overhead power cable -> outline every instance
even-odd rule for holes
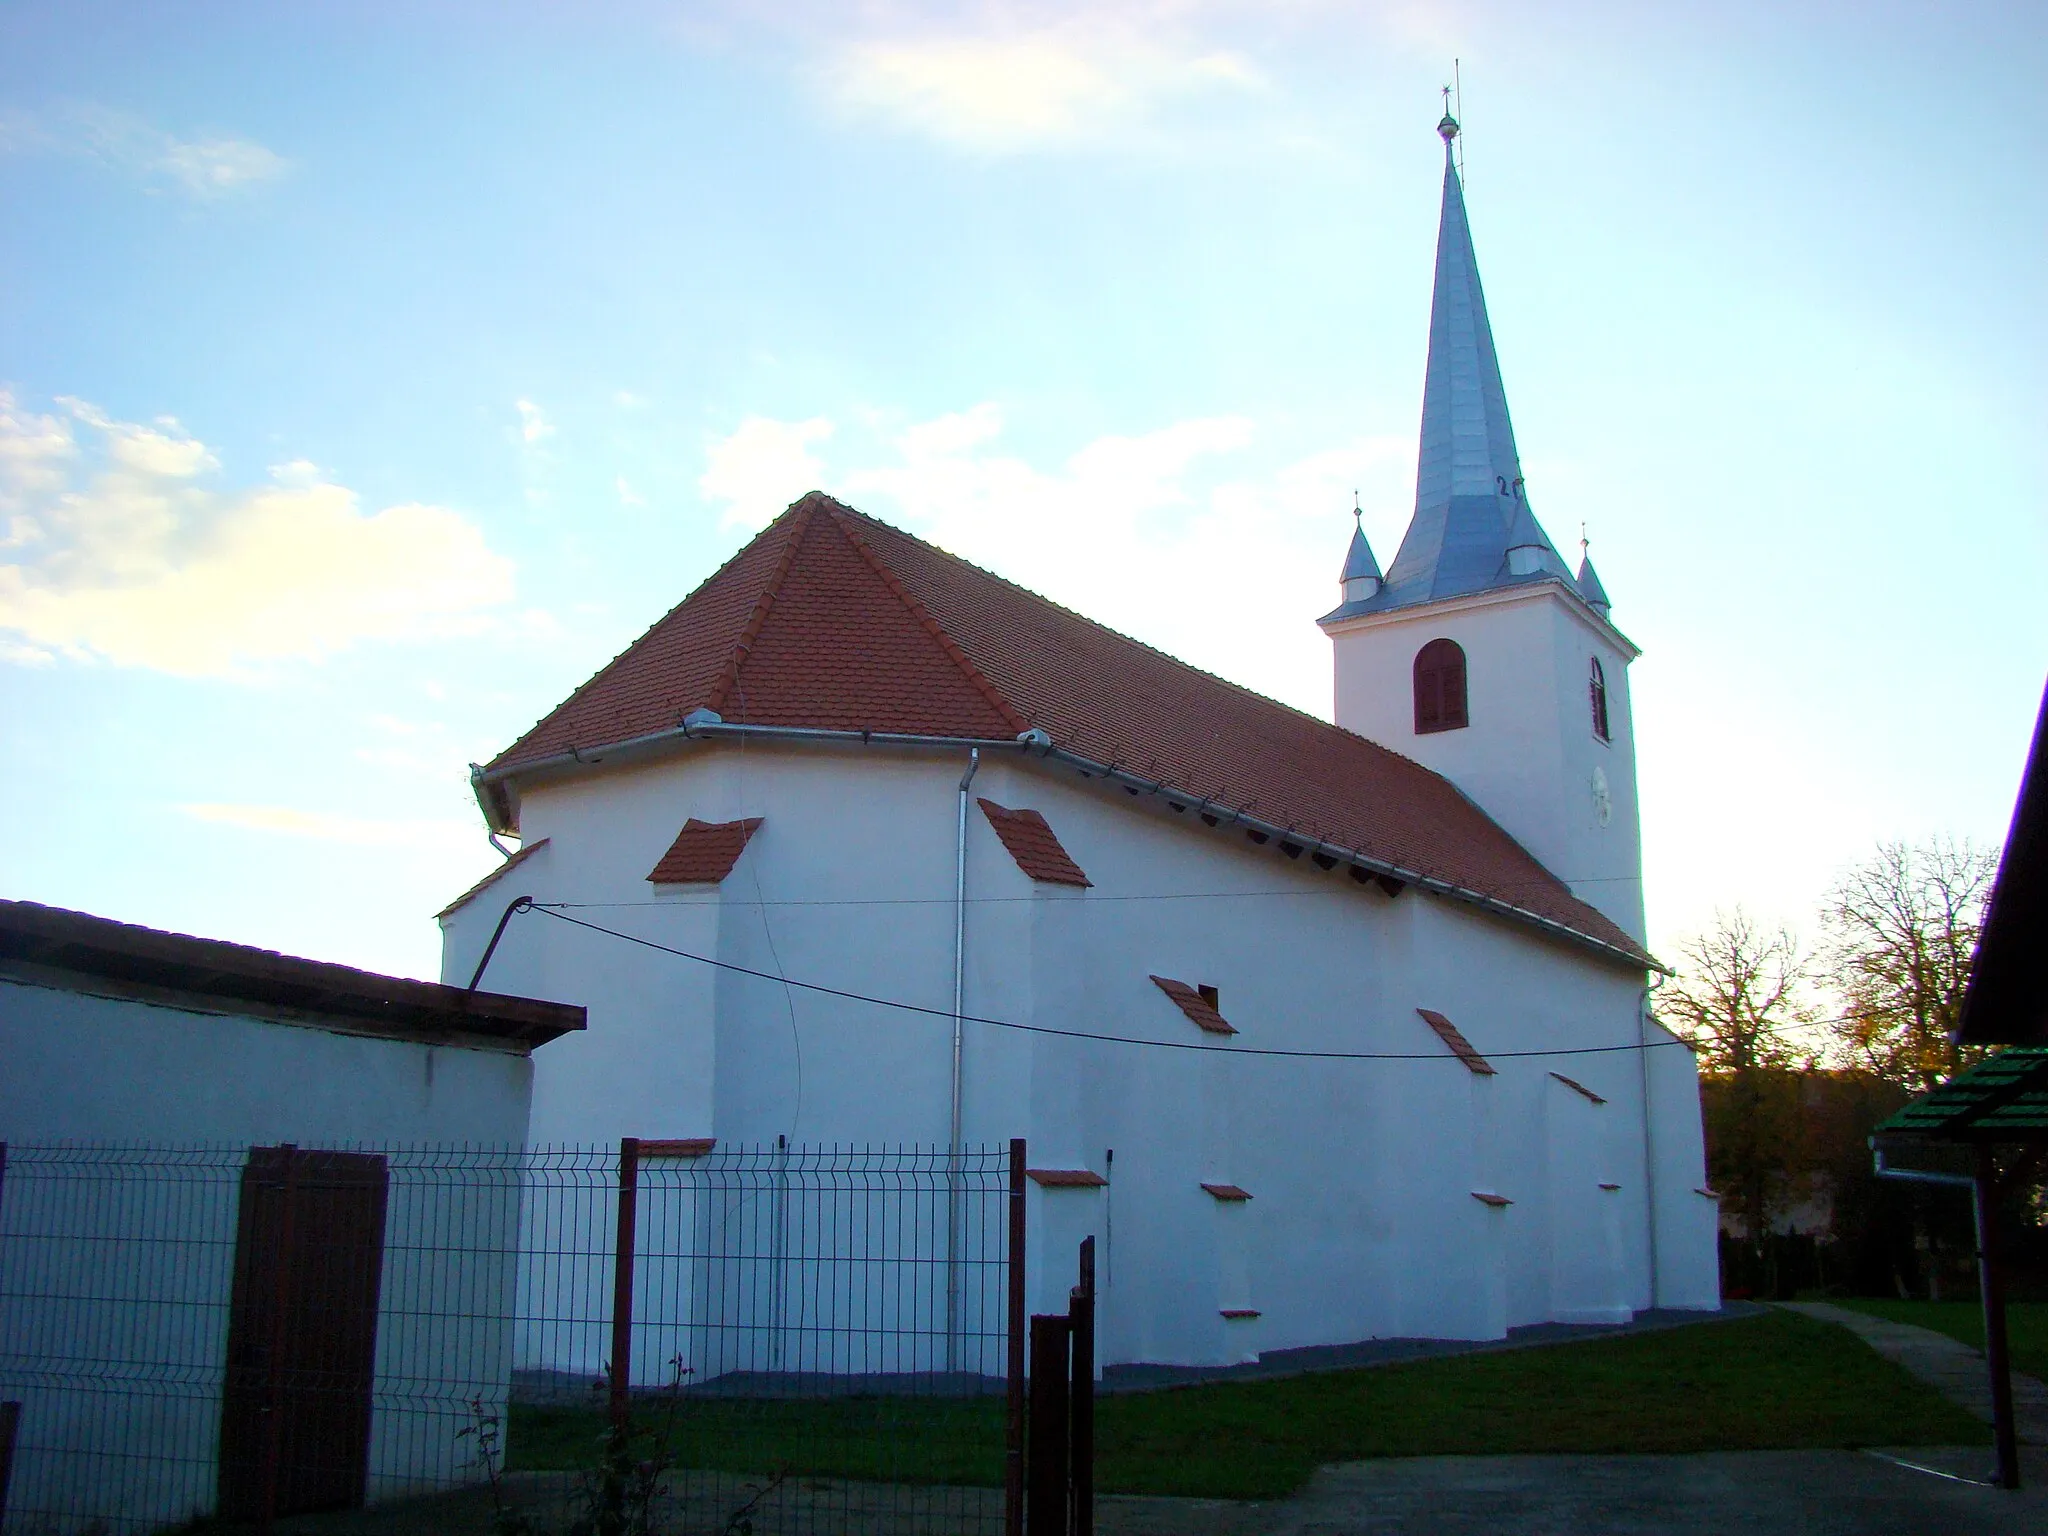
[[[1033,1034],[1156,1049],[1223,1052],[1234,1055],[1327,1060],[1400,1061],[1460,1061],[1449,1053],[1334,1051],[1232,1045],[1218,1046],[1195,1042],[1147,1039],[961,1014],[962,1022]],[[555,904],[532,902],[525,908],[590,931],[682,959],[784,986],[874,1006],[949,1020],[955,1018],[951,1010],[884,998],[782,976],[688,951],[572,916]],[[1482,1052],[1488,1060],[1590,1055],[1641,1051],[1672,1046],[1690,1048],[1680,1039],[1614,1045]]]

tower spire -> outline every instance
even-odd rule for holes
[[[1571,586],[1572,574],[1532,514],[1478,269],[1454,148],[1462,129],[1447,107],[1437,127],[1446,153],[1423,405],[1415,511],[1402,544],[1371,604],[1378,610],[1555,576]]]

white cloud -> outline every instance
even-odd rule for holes
[[[1190,418],[1138,435],[1103,435],[1048,470],[1000,447],[1006,424],[998,404],[987,402],[908,425],[845,470],[828,474],[808,445],[831,434],[830,422],[750,418],[710,449],[711,466],[700,482],[708,494],[731,505],[725,521],[759,528],[801,491],[819,486],[1039,593],[1189,661],[1303,708],[1328,711],[1328,647],[1312,621],[1336,601],[1336,576],[1348,542],[1353,492],[1369,507],[1367,530],[1384,561],[1391,559],[1413,492],[1413,442],[1407,437],[1366,438],[1274,465],[1245,462],[1256,441],[1253,422],[1238,416]]]
[[[42,114],[11,113],[0,119],[0,153],[46,152],[81,156],[201,200],[215,200],[282,176],[289,168],[289,161],[254,140],[216,132],[183,139],[134,115],[90,104],[74,103]]]
[[[637,492],[624,475],[616,477],[615,487],[620,504],[626,507],[645,507],[647,503],[644,497]]]
[[[1005,26],[843,42],[823,68],[830,94],[847,110],[884,119],[956,147],[993,152],[1093,145],[1137,136],[1160,109],[1178,100],[1258,88],[1263,77],[1240,53],[1170,37],[1157,16],[1117,16],[1100,11],[1022,28]]]
[[[474,823],[434,819],[367,819],[278,806],[226,803],[186,803],[176,807],[182,814],[199,821],[251,831],[364,847],[442,851],[450,848],[469,850],[480,836]]]
[[[0,572],[0,630],[12,654],[97,659],[189,676],[240,675],[273,662],[324,657],[366,640],[410,640],[480,629],[513,594],[513,564],[490,549],[476,526],[445,507],[403,503],[365,514],[354,491],[328,481],[303,460],[278,467],[272,484],[223,491],[207,483],[219,461],[170,417],[146,425],[115,420],[82,401],[66,401],[66,415],[29,413],[0,390],[0,525],[8,530]]]
[[[515,402],[521,421],[520,433],[522,442],[529,446],[535,445],[554,434],[556,429],[547,419],[541,408],[532,401],[522,398]]]
[[[221,137],[184,141],[164,136],[156,167],[169,173],[191,193],[204,198],[222,194],[281,175],[287,163],[268,148],[249,140]]]
[[[764,527],[792,501],[821,484],[823,468],[808,446],[831,436],[834,426],[822,416],[795,423],[750,415],[731,435],[710,445],[707,468],[697,484],[710,500],[727,503],[721,526]]]
[[[1049,472],[997,448],[1003,416],[994,404],[912,425],[893,440],[897,462],[838,476],[849,499],[1027,587],[1194,663],[1305,708],[1328,710],[1326,645],[1311,621],[1335,600],[1335,577],[1348,537],[1352,491],[1359,487],[1397,532],[1411,487],[1413,445],[1407,438],[1363,439],[1270,468],[1243,462],[1255,439],[1253,423],[1241,417],[1193,418],[1138,435],[1098,437]]]
[[[319,466],[306,459],[296,459],[270,466],[271,477],[277,484],[294,487],[305,487],[320,483],[324,478],[324,473]]]

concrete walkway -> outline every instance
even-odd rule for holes
[[[1982,1476],[1982,1449],[1918,1448],[1894,1452],[1800,1451],[1611,1456],[1577,1455],[1407,1458],[1325,1467],[1300,1496],[1283,1502],[1250,1504],[1178,1499],[1098,1498],[1099,1536],[1649,1536],[1936,1536],[2035,1536],[2048,1527],[2048,1498],[2039,1481],[2048,1459],[2026,1451],[2027,1490],[2012,1494],[1967,1480]]]
[[[1990,1386],[1983,1353],[1935,1331],[1820,1302],[1782,1303],[1785,1309],[1851,1330],[1878,1352],[1983,1421],[1991,1422]],[[2015,1372],[2012,1377],[2017,1439],[2024,1445],[2048,1448],[2048,1387],[2031,1377]]]
[[[1097,1536],[2038,1536],[2048,1528],[2048,1452],[2023,1448],[2025,1491],[2012,1494],[1981,1485],[1985,1449],[1916,1447],[1892,1452],[1776,1451],[1687,1455],[1557,1455],[1386,1459],[1321,1468],[1297,1497],[1271,1503],[1104,1495],[1096,1499]],[[912,1489],[803,1478],[781,1486],[747,1512],[755,1536],[948,1536],[1001,1529],[1001,1493],[992,1489]],[[279,1536],[489,1536],[502,1529],[484,1489],[406,1503],[279,1521]],[[732,1528],[731,1516],[761,1490],[759,1480],[700,1475],[686,1495],[663,1500],[662,1531],[699,1536]],[[545,1531],[564,1531],[574,1506],[574,1474],[521,1474],[509,1480],[508,1501]]]

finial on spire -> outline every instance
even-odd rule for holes
[[[1354,488],[1354,516],[1362,525],[1362,506],[1359,489]]]
[[[1441,88],[1445,108],[1444,114],[1437,127],[1437,131],[1446,144],[1447,149],[1460,130],[1457,119],[1452,115],[1451,106],[1452,86],[1447,84]]]

